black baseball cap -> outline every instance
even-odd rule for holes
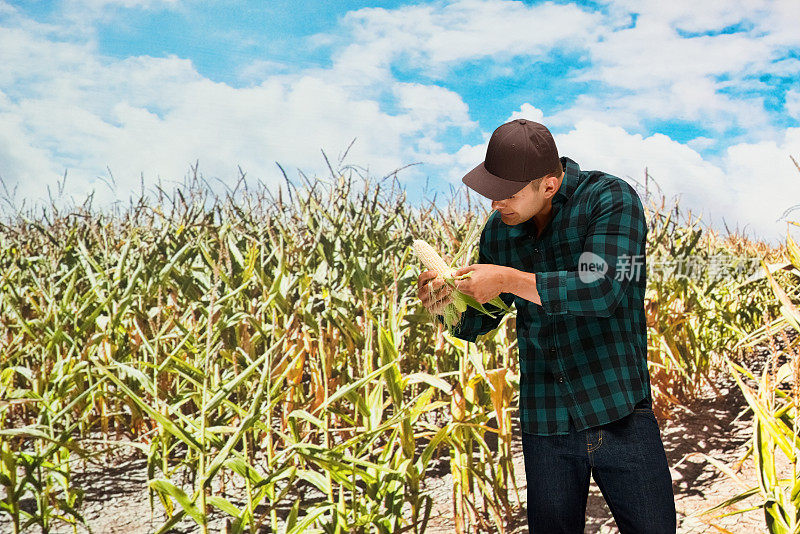
[[[500,126],[493,132],[488,145],[485,160],[462,178],[462,182],[483,196],[493,200],[502,200],[510,197],[521,190],[532,181],[549,174],[560,174],[562,169],[557,149],[551,132],[542,124],[524,119],[516,119]]]

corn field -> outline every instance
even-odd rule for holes
[[[425,482],[442,468],[451,474],[454,532],[506,532],[509,518],[522,507],[511,461],[519,381],[515,317],[509,313],[497,328],[472,345],[453,337],[436,324],[415,297],[420,266],[410,249],[414,239],[425,239],[450,259],[489,212],[469,201],[411,207],[395,175],[376,181],[342,162],[329,178],[286,182],[286,187],[249,190],[242,180],[223,197],[211,197],[196,169],[185,186],[108,212],[93,211],[90,200],[65,212],[53,206],[39,215],[19,212],[0,225],[0,527],[13,532],[86,532],[81,507],[85,492],[73,475],[90,464],[105,466],[119,449],[146,458],[151,507],[164,517],[159,534],[188,523],[199,532],[425,533],[433,503]],[[733,271],[724,277],[648,274],[649,361],[657,416],[668,419],[673,406],[687,402],[719,372],[748,373],[730,356],[764,332],[763,314],[782,315],[786,325],[800,330],[797,297],[798,247],[792,240],[777,250],[737,235],[721,238],[661,199],[646,204],[649,228],[648,261],[725,256],[759,258],[765,265],[788,260],[795,266],[747,282],[750,271]],[[752,450],[765,474],[750,491],[762,491],[766,519],[773,518],[774,532],[800,532],[800,478],[779,481],[769,466],[776,448],[796,463],[800,446],[795,421],[797,395],[762,377],[757,390],[745,389],[757,416]],[[780,377],[797,376],[797,366],[779,369]],[[476,247],[463,264],[477,261]]]

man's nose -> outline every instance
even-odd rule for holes
[[[499,201],[493,200],[491,205],[492,209],[499,209],[501,206],[502,208],[502,201]]]

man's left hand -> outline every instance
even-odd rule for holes
[[[506,292],[504,288],[508,267],[489,264],[474,264],[457,269],[452,276],[458,276],[472,271],[471,277],[460,280],[455,280],[457,289],[470,296],[482,304],[486,303],[496,297],[501,293]]]

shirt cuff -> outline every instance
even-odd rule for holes
[[[536,273],[536,288],[540,297],[542,306],[545,312],[550,315],[562,315],[567,313],[567,290],[566,285],[567,275],[567,271],[553,271],[549,272]]]

